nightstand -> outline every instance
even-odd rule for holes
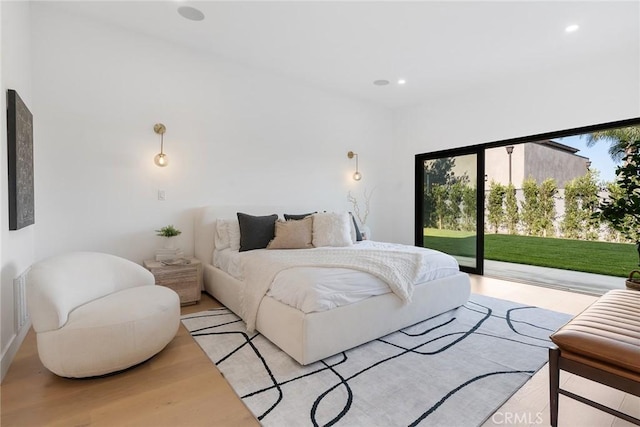
[[[187,258],[190,262],[189,264],[179,265],[165,265],[158,261],[152,260],[145,260],[143,264],[154,276],[156,281],[156,285],[165,286],[175,291],[179,295],[181,305],[196,304],[201,298],[202,276],[202,266],[200,261],[195,258]]]

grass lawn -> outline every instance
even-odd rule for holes
[[[627,244],[566,239],[496,234],[485,234],[485,259],[579,271],[622,277],[627,277],[630,271],[637,269],[638,255],[634,244]],[[454,232],[447,230],[425,229],[424,246],[429,247],[451,254],[465,256],[474,256],[475,246],[475,237],[472,233],[464,232]]]
[[[424,229],[424,246],[431,248],[453,255],[457,255],[469,257],[475,257],[476,238],[474,233],[448,230],[442,230],[427,228]]]

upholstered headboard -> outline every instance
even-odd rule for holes
[[[195,214],[194,231],[194,252],[196,257],[204,264],[211,264],[214,247],[214,240],[216,221],[218,218],[223,219],[228,219],[237,218],[237,212],[242,212],[253,215],[267,215],[277,213],[281,219],[284,213],[297,214],[321,211],[316,207],[302,207],[298,206],[294,207],[280,206],[261,206],[241,205],[239,206],[209,206],[198,208]],[[324,207],[322,210],[331,210]]]

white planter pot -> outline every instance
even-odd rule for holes
[[[165,237],[164,248],[167,249],[175,249],[176,245],[176,239],[173,237]]]

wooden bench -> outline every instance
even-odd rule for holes
[[[580,314],[575,317],[550,337],[557,347],[549,349],[550,400],[551,426],[556,427],[558,423],[558,413],[559,393],[611,414],[634,424],[640,425],[640,419],[631,416],[560,388],[559,383],[560,369],[640,397],[640,292],[632,290],[614,290],[608,292]]]

